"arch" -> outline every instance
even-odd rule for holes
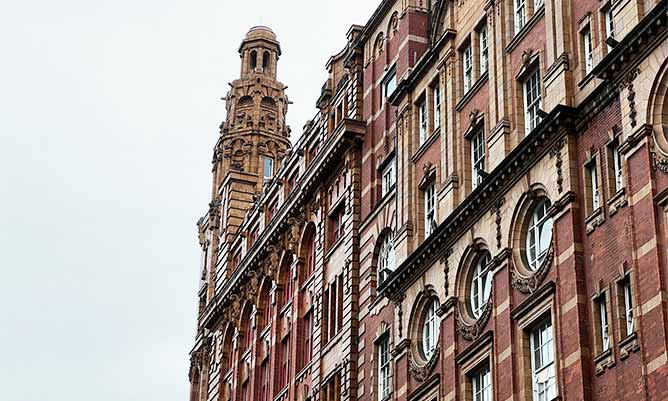
[[[473,310],[470,300],[472,280],[477,267],[482,258],[486,258],[487,264],[491,259],[491,255],[487,243],[481,238],[476,238],[465,250],[461,257],[457,271],[455,295],[460,300],[460,316],[467,322],[475,322],[481,315]],[[491,291],[486,300],[487,304],[491,298]],[[490,275],[489,281],[489,285],[492,286],[492,279]]]
[[[252,106],[254,102],[252,97],[247,95],[246,95],[242,97],[241,97],[237,103],[237,105],[239,108],[243,107],[247,107]]]
[[[298,252],[301,268],[299,274],[301,283],[308,279],[315,270],[316,264],[316,248],[315,244],[316,234],[316,227],[313,222],[309,222],[304,229],[302,235]]]
[[[647,121],[653,127],[655,141],[659,149],[664,155],[668,155],[668,60],[666,60],[660,68],[650,91],[650,96],[647,113]]]
[[[277,303],[280,309],[292,299],[293,291],[293,287],[292,266],[294,257],[291,252],[286,251],[284,253],[279,266],[278,281],[281,295],[276,297],[281,301]]]
[[[250,67],[251,71],[255,71],[255,70],[257,66],[257,52],[256,50],[252,50],[250,54],[250,59],[249,64],[250,62]]]
[[[523,194],[518,201],[511,217],[510,230],[507,246],[512,250],[512,261],[518,273],[525,277],[533,276],[536,271],[541,270],[541,267],[535,268],[530,268],[530,264],[526,257],[526,238],[532,214],[536,206],[542,201],[546,199],[551,202],[552,200],[546,187],[540,183],[535,183],[530,186],[528,191]],[[545,258],[542,264],[550,263],[549,258]]]
[[[388,35],[387,33],[388,38],[392,37],[397,34],[398,24],[398,13],[396,10],[392,15],[389,21],[387,29]]]
[[[262,282],[258,296],[258,310],[262,312],[258,314],[261,319],[260,323],[260,319],[256,318],[257,324],[258,327],[263,328],[267,327],[271,322],[273,318],[273,312],[271,296],[271,280],[267,276]]]
[[[222,368],[223,375],[233,367],[233,348],[234,326],[231,322],[228,323],[223,331],[222,348],[221,364]]]
[[[374,274],[376,278],[377,285],[380,285],[396,267],[396,260],[394,242],[394,234],[392,228],[386,227],[381,232],[379,236],[374,250],[373,261]]]
[[[262,68],[265,73],[267,71],[265,70],[269,67],[270,61],[270,55],[269,51],[264,51],[263,53],[262,64]]]
[[[274,110],[278,108],[274,99],[268,96],[266,96],[262,98],[261,102],[261,106],[268,108],[274,109]]]
[[[408,328],[408,334],[411,341],[411,352],[414,363],[419,366],[425,366],[430,362],[431,356],[423,353],[423,329],[425,321],[425,316],[430,309],[438,303],[440,305],[437,291],[432,285],[428,284],[417,296],[410,314]],[[440,323],[439,326],[439,331],[435,337],[436,344],[438,344],[438,339],[440,336]]]
[[[374,57],[379,57],[382,55],[384,48],[384,32],[379,32],[374,43]]]
[[[246,301],[240,315],[240,319],[239,323],[240,327],[240,333],[242,337],[243,341],[240,349],[242,352],[246,350],[252,346],[252,342],[254,333],[252,319],[253,304],[249,301]]]

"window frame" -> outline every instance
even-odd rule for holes
[[[487,24],[485,21],[480,27],[478,31],[478,38],[480,53],[479,68],[480,66],[480,74],[481,76],[488,72],[489,66],[489,52],[488,35]]]
[[[424,203],[424,229],[425,239],[429,237],[435,230],[436,226],[436,208],[435,183],[431,182],[425,187],[423,191]]]
[[[269,180],[273,178],[274,174],[274,159],[271,157],[266,155],[264,156],[263,157],[263,176],[265,180]],[[268,166],[270,171],[270,175],[267,175],[267,170]],[[269,165],[266,164],[269,162]]]
[[[546,197],[541,197],[536,204],[532,205],[532,210],[527,228],[525,243],[525,258],[530,271],[536,272],[543,263],[551,245],[553,237],[554,218],[548,213],[551,206],[551,201]],[[544,245],[543,237],[545,224],[549,224],[550,228],[549,232],[550,238],[548,245],[543,249],[542,243]],[[542,208],[543,215],[539,217],[539,208]],[[533,247],[535,256],[531,256],[531,250]],[[534,244],[531,244],[533,238]]]
[[[381,197],[385,197],[396,185],[396,175],[395,162],[394,157],[382,168],[381,173]]]
[[[551,401],[558,395],[557,369],[554,337],[554,327],[551,315],[545,317],[537,322],[528,332],[529,338],[529,345],[531,373],[531,389],[533,401]],[[536,388],[537,379],[543,372],[547,372],[548,379],[542,382],[547,383],[543,389]],[[536,353],[540,349],[540,366],[537,366]],[[543,332],[548,333],[549,337],[546,339],[543,338]],[[536,347],[537,337],[539,341],[538,347]],[[547,355],[542,355],[545,349]],[[540,395],[547,394],[544,398]],[[547,362],[544,361],[547,359],[552,359]]]
[[[389,68],[387,73],[384,76],[381,81],[381,100],[383,104],[385,103],[387,98],[396,90],[397,86],[396,65]],[[392,83],[394,85],[388,85]],[[390,86],[392,90],[390,92]]]
[[[433,104],[433,126],[434,126],[433,130],[436,131],[440,129],[441,125],[441,96],[440,83],[437,79],[437,81],[431,88],[432,92]]]
[[[418,120],[419,128],[418,126],[419,134],[419,144],[420,146],[426,142],[429,136],[428,133],[428,111],[426,97],[425,95],[418,103]]]
[[[493,386],[490,366],[488,362],[487,362],[480,366],[468,375],[471,382],[471,397],[472,401],[492,401],[492,396]]]
[[[592,31],[590,23],[587,23],[581,31],[580,30],[582,49],[582,53],[584,61],[584,72],[585,76],[589,74],[592,70],[594,65],[594,49]]]
[[[524,106],[524,114],[525,134],[528,135],[539,125],[542,119],[540,116],[538,111],[542,108],[542,93],[540,67],[538,63],[531,72],[525,78],[522,83],[522,87]]]
[[[390,336],[384,333],[376,343],[377,353],[377,365],[378,381],[377,385],[378,395],[378,400],[386,400],[392,393],[392,361],[390,357]]]
[[[472,135],[470,140],[471,156],[471,171],[472,189],[476,189],[478,185],[482,183],[483,179],[483,175],[479,171],[486,172],[486,148],[484,128],[481,127]]]
[[[390,231],[383,236],[381,245],[378,252],[378,284],[382,283],[387,278],[384,274],[389,274],[396,269],[396,258],[394,244],[393,234]]]
[[[470,40],[464,47],[462,51],[462,56],[463,90],[463,94],[466,95],[472,88],[474,84],[473,73],[473,46]]]
[[[436,312],[440,306],[438,299],[436,297],[432,297],[428,302],[427,307],[424,313],[421,324],[421,345],[420,349],[424,358],[428,361],[432,358],[438,345],[438,340],[440,333],[440,318]]]
[[[489,265],[491,257],[488,251],[484,250],[479,253],[474,261],[474,265],[470,275],[469,286],[469,307],[474,318],[480,318],[490,298],[493,277],[492,270]]]

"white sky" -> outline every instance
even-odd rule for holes
[[[194,336],[199,251],[196,239],[196,219],[206,210],[210,194],[210,161],[220,122],[225,118],[222,98],[239,72],[238,44],[251,25],[266,24],[276,31],[284,53],[279,62],[279,79],[289,86],[288,94],[293,103],[287,116],[295,134],[315,112],[314,104],[326,76],[324,66],[329,56],[338,52],[345,44],[345,34],[352,23],[364,24],[381,0],[294,1],[282,0],[201,1],[151,0],[105,0],[3,1],[0,14],[0,288],[0,396],[3,401],[64,401],[187,400],[188,355]]]

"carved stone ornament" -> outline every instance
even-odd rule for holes
[[[470,341],[474,341],[478,339],[489,319],[490,318],[492,309],[493,289],[492,289],[488,300],[481,314],[473,324],[466,323],[462,317],[460,312],[455,308],[457,328],[456,329],[460,336],[465,339]]]
[[[431,374],[438,360],[440,353],[440,347],[438,344],[437,346],[428,362],[423,365],[418,365],[415,361],[414,355],[411,355],[410,360],[409,372],[416,380],[420,382],[424,382]]]
[[[264,264],[263,271],[264,275],[268,277],[272,280],[274,280],[279,267],[280,257],[279,253],[281,249],[275,245],[269,245],[267,248],[267,256]]]
[[[289,227],[286,234],[287,244],[288,242],[288,248],[294,255],[298,254],[299,243],[301,238],[302,229],[306,221],[305,216],[306,214],[303,208],[301,208],[296,215],[287,219]]]
[[[663,173],[668,174],[668,160],[665,156],[661,155],[655,150],[652,153],[652,160],[653,168],[655,171],[659,171]]]
[[[564,180],[563,175],[563,163],[561,151],[567,141],[566,138],[564,138],[556,142],[552,148],[551,148],[549,153],[551,158],[555,158],[556,156],[556,161],[555,165],[557,173],[557,185],[558,193],[563,193],[563,184]]]
[[[469,113],[469,126],[472,127],[476,124],[481,112],[478,108],[474,109]]]
[[[536,271],[534,271],[532,275],[528,277],[523,276],[518,273],[513,261],[510,258],[511,268],[511,286],[518,291],[524,294],[531,294],[536,291],[545,278],[553,262],[554,254],[554,249],[552,243],[542,263]]]
[[[528,66],[531,62],[534,54],[534,50],[532,48],[528,48],[522,52],[522,63],[524,67],[528,67]]]

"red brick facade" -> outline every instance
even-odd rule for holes
[[[351,26],[343,51],[331,57],[315,116],[305,124],[298,140],[290,144],[284,118],[288,102],[275,74],[281,47],[270,28],[254,27],[240,45],[242,73],[226,98],[228,113],[214,151],[212,203],[198,225],[203,254],[198,328],[190,365],[191,401],[358,401],[663,400],[668,398],[668,5],[667,1],[583,1],[383,0],[365,26]]]

